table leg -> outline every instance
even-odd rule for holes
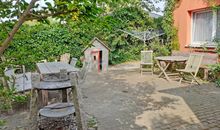
[[[43,106],[47,106],[48,104],[48,91],[46,90],[42,90],[42,96],[43,102]]]
[[[67,89],[63,89],[62,92],[62,102],[67,102]]]
[[[168,76],[165,71],[166,71],[170,64],[170,62],[168,62],[166,66],[165,67],[165,68],[162,67],[160,63],[160,61],[156,60],[158,61],[156,61],[158,66],[162,72],[159,74],[159,77],[163,76],[161,75],[164,74],[165,78],[169,81],[171,81],[169,77]]]

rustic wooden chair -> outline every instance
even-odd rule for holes
[[[68,53],[64,53],[66,54],[61,55],[60,60],[60,62],[64,62],[69,64],[70,58],[70,54]]]
[[[153,76],[154,69],[153,56],[153,51],[151,50],[148,51],[141,51],[141,57],[140,70],[141,74],[146,71],[149,71],[149,69],[143,67],[147,66],[151,66],[151,71]]]
[[[78,60],[77,58],[72,58],[70,62],[70,66],[71,64],[74,68],[75,67]]]
[[[77,76],[78,80],[77,78],[78,82],[78,83],[82,83],[85,79],[89,68],[89,63],[88,62],[84,62],[83,65],[83,66],[78,73]]]
[[[184,78],[185,80],[185,76],[187,76],[184,74],[188,74],[191,78],[190,77],[191,83],[191,85],[194,81],[198,84],[200,84],[196,78],[198,72],[203,59],[203,55],[199,54],[190,54],[190,55],[187,61],[186,65],[184,69],[177,69],[177,70],[180,74],[181,78],[180,79],[180,84]]]

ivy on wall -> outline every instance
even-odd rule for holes
[[[162,26],[169,39],[171,43],[171,46],[173,50],[178,50],[179,48],[178,37],[177,33],[178,31],[174,26],[174,24],[173,13],[176,6],[179,1],[180,0],[167,0],[165,4],[165,10],[164,17],[162,22]]]

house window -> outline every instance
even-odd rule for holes
[[[210,46],[215,46],[213,40],[218,39],[220,38],[220,11],[206,10],[207,11],[203,11],[195,12],[193,14],[193,20],[192,37],[192,41],[191,45],[194,46],[201,46],[205,45]]]

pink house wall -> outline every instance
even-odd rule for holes
[[[191,41],[191,36],[192,18],[191,20],[192,15],[192,11],[200,10],[202,9],[209,8],[209,4],[203,0],[180,0],[180,1],[177,7],[174,12],[174,24],[175,26],[178,30],[178,35],[180,47],[180,51],[189,51],[189,48],[188,48]],[[217,3],[220,4],[220,0],[216,0]]]

